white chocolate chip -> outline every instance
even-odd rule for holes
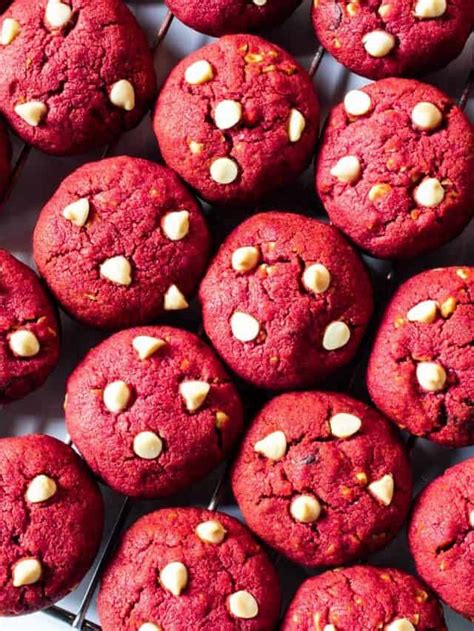
[[[306,125],[306,121],[304,117],[299,110],[293,108],[290,113],[288,125],[288,137],[290,142],[294,143],[299,141],[305,129]]]
[[[135,91],[133,85],[127,80],[123,79],[118,81],[111,86],[109,97],[112,104],[127,111],[132,111],[135,107]]]
[[[181,395],[184,400],[187,410],[191,412],[195,411],[201,407],[205,401],[210,391],[210,384],[204,381],[195,380],[193,381],[184,381],[180,384],[179,389]]]
[[[368,485],[368,489],[372,495],[382,502],[385,506],[389,506],[392,501],[394,493],[394,480],[392,474],[386,474],[381,478],[373,482]]]
[[[436,207],[443,201],[445,194],[444,188],[437,178],[427,178],[415,189],[414,198],[418,205],[425,207]]]
[[[8,343],[9,341],[9,346],[14,355],[23,358],[28,358],[36,356],[40,350],[40,344],[38,339],[35,334],[30,331],[24,330],[17,330],[9,336]]]
[[[140,360],[145,360],[149,358],[155,354],[162,347],[166,346],[166,342],[160,338],[156,338],[151,336],[141,335],[134,338],[132,342],[132,346],[137,353]]]
[[[210,167],[210,174],[212,179],[219,184],[225,185],[234,182],[238,175],[238,167],[236,162],[230,158],[222,157],[224,158],[219,158],[213,161]]]
[[[327,268],[321,264],[317,263],[309,266],[304,271],[302,279],[305,287],[316,294],[320,294],[324,292],[329,288],[331,281],[331,275]]]
[[[426,18],[436,18],[442,16],[446,12],[447,8],[447,4],[446,0],[417,0],[414,11],[414,16],[421,19]]]
[[[205,522],[200,523],[196,528],[196,534],[203,542],[217,545],[221,543],[224,539],[227,532],[220,522],[216,520],[210,520]]]
[[[437,315],[438,303],[433,300],[427,300],[419,303],[413,306],[407,313],[407,321],[414,322],[430,324],[435,320]]]
[[[360,90],[350,90],[346,95],[344,99],[344,107],[347,113],[352,116],[361,116],[367,114],[371,108],[372,105],[370,96],[367,93]]]
[[[237,249],[233,252],[231,260],[232,267],[235,271],[243,273],[253,270],[258,264],[260,257],[260,253],[257,247],[250,246],[245,246]]]
[[[337,631],[335,626],[333,624],[329,624],[324,626],[323,631]]]
[[[11,18],[7,18],[3,21],[2,25],[0,37],[0,41],[1,45],[6,46],[12,43],[21,31],[21,27],[17,20]]]
[[[178,241],[184,238],[189,233],[189,219],[190,213],[185,210],[180,211],[176,211],[168,213],[162,218],[161,226],[164,233],[171,241]]]
[[[322,343],[324,348],[329,351],[336,350],[343,347],[349,342],[351,335],[350,330],[346,323],[339,321],[335,321],[328,325],[325,330]]]
[[[474,528],[474,510],[471,510],[469,517],[470,526]]]
[[[431,130],[436,128],[441,124],[443,116],[441,110],[433,104],[429,102],[420,102],[416,104],[411,113],[411,120],[415,126],[422,130]]]
[[[24,558],[16,563],[13,569],[13,587],[19,587],[36,583],[40,580],[42,573],[42,567],[40,562],[34,558]]]
[[[274,461],[281,459],[286,454],[287,448],[287,441],[284,432],[280,431],[275,431],[255,443],[254,447],[254,451]]]
[[[395,620],[391,623],[385,627],[385,631],[416,631],[415,626],[406,618],[400,618]]]
[[[42,122],[48,111],[47,105],[45,103],[38,101],[31,101],[23,103],[17,104],[14,109],[15,113],[26,122],[29,126],[37,127]]]
[[[40,474],[32,479],[27,487],[26,496],[27,501],[31,503],[41,503],[53,497],[57,491],[57,486],[55,481],[51,478],[43,474]]]
[[[106,408],[113,413],[118,413],[123,411],[128,407],[132,393],[130,387],[124,381],[118,380],[107,384],[103,392],[103,401]]]
[[[105,260],[100,266],[100,275],[115,284],[127,286],[131,284],[132,280],[131,274],[132,270],[130,262],[123,256],[119,255]]]
[[[359,159],[355,156],[349,155],[341,158],[338,161],[330,171],[330,174],[335,177],[341,182],[346,183],[354,183],[360,178],[361,172],[361,165]]]
[[[88,219],[90,210],[90,206],[89,202],[87,198],[82,198],[73,202],[65,207],[62,212],[64,218],[79,227],[83,227],[86,223]]]
[[[259,609],[257,601],[250,593],[244,590],[240,590],[230,595],[228,599],[228,604],[231,614],[237,618],[244,619],[251,619],[257,617]]]
[[[445,369],[440,364],[433,362],[419,362],[416,368],[416,375],[419,385],[425,390],[429,392],[436,392],[442,390],[445,385],[447,377]]]
[[[290,508],[290,513],[295,520],[301,523],[311,523],[317,521],[321,513],[321,506],[318,500],[314,496],[308,495],[302,495],[293,499]]]
[[[164,309],[167,311],[177,310],[181,310],[186,309],[189,305],[184,295],[178,288],[176,285],[171,285],[166,292],[164,298]]]
[[[366,52],[371,56],[375,58],[381,58],[387,56],[395,46],[395,39],[393,35],[385,31],[380,30],[376,30],[366,34],[362,40]]]
[[[46,22],[53,28],[59,29],[63,27],[71,20],[72,14],[72,8],[59,0],[49,0],[46,7],[45,16]]]
[[[265,6],[267,4],[267,0],[252,0],[255,5],[261,7],[261,6]]]
[[[362,423],[360,418],[350,413],[337,413],[331,417],[329,422],[332,435],[333,435],[339,438],[347,438],[355,434],[360,430]]]
[[[188,67],[185,72],[185,81],[189,84],[193,85],[197,85],[205,83],[213,79],[213,70],[211,65],[208,61],[204,60],[200,60],[195,62]]]
[[[179,596],[188,584],[188,574],[186,566],[180,562],[171,562],[162,569],[160,573],[160,580],[163,587],[175,596]]]
[[[162,631],[161,627],[158,626],[153,623],[147,622],[145,623],[144,623],[139,627],[138,631]]]
[[[216,105],[214,115],[214,119],[217,127],[222,130],[230,129],[240,121],[242,116],[242,106],[238,101],[230,100],[223,100]]]
[[[156,433],[149,431],[143,431],[135,436],[133,442],[133,452],[140,458],[150,460],[156,459],[162,452],[163,444],[161,439]]]
[[[260,331],[260,323],[252,316],[243,312],[235,311],[231,318],[230,323],[233,336],[243,343],[252,341],[256,339]]]

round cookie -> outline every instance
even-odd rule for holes
[[[59,330],[55,312],[39,280],[32,270],[4,250],[0,249],[0,404],[5,404],[25,396],[33,390],[41,386],[58,362],[60,350]]]
[[[472,126],[463,113],[450,99],[435,87],[412,80],[386,79],[347,94],[343,103],[332,109],[323,138],[316,169],[317,190],[332,222],[342,230],[359,246],[374,256],[382,258],[406,258],[437,248],[459,234],[473,216],[472,201],[474,194],[474,134]]]
[[[292,182],[308,165],[313,153],[319,126],[319,106],[310,77],[289,54],[275,45],[255,36],[247,35],[232,35],[223,37],[186,57],[173,69],[160,93],[154,115],[154,128],[164,160],[205,199],[214,204],[236,204],[256,202],[276,188]]]
[[[255,215],[237,227],[221,247],[202,282],[200,291],[205,329],[214,346],[234,372],[244,379],[260,387],[279,389],[308,386],[323,378],[351,360],[355,354],[372,312],[372,290],[367,274],[359,257],[334,228],[313,219],[290,213],[269,212]]]
[[[355,631],[379,630],[394,631],[447,631],[441,607],[437,601],[417,578],[397,569],[376,567],[368,565],[361,565],[324,572],[318,576],[305,580],[298,590],[286,614],[280,631],[333,631],[337,629]]]
[[[23,614],[48,607],[74,589],[89,569],[98,550],[103,530],[104,511],[102,498],[98,488],[80,459],[70,447],[54,438],[42,434],[0,439],[1,506],[0,531],[0,616]]]
[[[313,25],[319,41],[339,62],[357,74],[374,79],[392,76],[411,76],[426,73],[443,67],[460,54],[467,40],[474,22],[474,6],[470,0],[384,0],[368,0],[361,3],[357,0],[341,2],[337,0],[314,0],[312,13]]]
[[[368,365],[367,384],[373,401],[380,409],[399,425],[413,434],[453,447],[474,444],[474,348],[471,343],[474,338],[474,267],[451,267],[430,270],[414,276],[399,288],[388,307],[378,332]]]
[[[11,171],[11,144],[5,126],[0,122],[0,202],[3,197],[8,187]]]
[[[65,410],[67,427],[73,441],[93,471],[118,492],[135,497],[157,497],[171,494],[202,478],[227,456],[242,429],[242,411],[239,397],[227,374],[211,350],[196,336],[186,331],[167,327],[144,327],[126,330],[115,334],[90,351],[68,379]]]
[[[115,157],[85,165],[66,178],[41,212],[34,234],[34,256],[39,270],[60,303],[75,318],[92,327],[113,329],[150,322],[165,312],[184,309],[188,306],[187,300],[196,289],[208,258],[210,238],[199,205],[172,170],[142,159],[127,157]]]
[[[265,30],[284,22],[295,9],[301,4],[301,0],[249,0],[204,0],[198,3],[191,3],[186,0],[166,0],[166,3],[175,16],[189,27],[206,34],[217,37],[231,33],[245,33],[251,31]]]
[[[149,107],[156,91],[153,56],[143,33],[131,12],[121,0],[15,0],[0,21],[0,36],[2,47],[2,63],[0,69],[0,110],[16,133],[27,143],[47,153],[65,155],[86,151],[96,146],[110,142],[121,133],[137,125]]]
[[[232,472],[233,490],[248,526],[268,544],[295,562],[311,567],[340,565],[365,556],[387,545],[397,534],[407,514],[412,488],[410,465],[402,444],[387,421],[377,411],[343,394],[316,392],[300,392],[280,395],[269,402],[256,417],[246,435]]]
[[[213,629],[221,631],[272,631],[280,613],[280,589],[277,574],[264,552],[241,523],[225,514],[196,508],[171,508],[157,511],[140,518],[125,534],[118,550],[103,577],[98,603],[99,615],[103,631],[153,631],[164,629],[183,631],[190,629]]]
[[[440,477],[429,484],[421,494],[416,502],[408,532],[410,549],[415,560],[417,572],[438,594],[448,605],[466,617],[474,621],[474,583],[472,569],[474,562],[474,458],[470,458],[450,468]]]

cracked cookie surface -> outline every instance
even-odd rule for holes
[[[269,402],[256,417],[245,437],[232,473],[232,485],[235,496],[249,527],[268,544],[295,562],[311,567],[339,565],[362,557],[387,545],[399,531],[408,511],[412,489],[410,465],[401,442],[385,419],[377,411],[345,395],[320,392],[301,392],[280,395]]]
[[[151,629],[179,631],[213,629],[221,631],[269,631],[274,628],[279,615],[280,601],[280,589],[276,573],[264,552],[241,523],[226,514],[195,508],[170,508],[151,513],[139,519],[125,534],[115,556],[104,575],[99,595],[99,616],[104,631],[137,631],[149,624]],[[177,563],[182,564],[181,573],[174,576],[181,581],[174,584],[175,592],[170,594],[172,571],[163,572],[164,567],[175,568]],[[221,534],[212,541],[205,539],[201,533],[203,526],[214,522],[214,531]],[[245,606],[239,608],[233,601],[238,599]],[[239,598],[232,597],[238,592]]]
[[[226,457],[240,433],[242,425],[242,411],[239,397],[226,372],[211,350],[196,336],[183,330],[166,327],[140,327],[116,333],[89,352],[69,378],[65,410],[67,428],[75,444],[93,471],[115,490],[127,495],[143,497],[156,497],[170,494],[203,477]]]

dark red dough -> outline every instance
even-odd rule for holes
[[[58,362],[60,349],[59,332],[55,311],[37,277],[32,270],[4,250],[0,250],[0,403],[4,404],[23,397],[35,389],[41,386]],[[14,354],[9,345],[10,335],[19,329],[32,332],[38,339],[40,346],[39,353],[31,357],[19,357]]]
[[[197,31],[213,36],[219,36],[231,33],[243,33],[251,31],[265,30],[285,21],[294,10],[301,4],[301,0],[268,0],[263,6],[259,6],[251,0],[205,0],[198,3],[191,3],[187,0],[166,0],[166,4],[179,20]]]
[[[319,106],[310,77],[290,55],[275,45],[253,35],[233,35],[223,37],[186,57],[173,69],[160,94],[154,116],[154,128],[164,160],[183,177],[202,197],[215,204],[235,204],[255,202],[276,188],[292,182],[308,165],[314,149],[319,125]],[[241,104],[243,113],[240,121],[230,129],[219,130],[214,120],[215,107],[221,100],[237,100]],[[239,165],[237,178],[231,184],[218,184],[210,176],[210,164],[222,157],[230,158]],[[199,85],[190,85],[184,80],[186,69],[195,62],[205,60],[212,65],[214,79]],[[291,109],[297,109],[305,118],[306,126],[298,142],[289,142],[288,127]],[[190,142],[199,143],[199,152],[191,153]]]
[[[154,624],[160,629],[183,631],[191,629],[210,629],[222,631],[270,631],[274,629],[280,610],[280,589],[277,575],[265,553],[242,524],[226,514],[195,508],[172,508],[157,511],[140,518],[125,534],[118,550],[103,577],[98,604],[100,621],[104,631],[136,631],[146,622]],[[177,561],[184,563],[188,573],[188,584],[179,596],[175,596],[163,588],[158,579],[160,571],[169,563]],[[258,603],[258,615],[251,619],[237,619],[230,613],[227,602],[230,595],[239,590],[249,591]],[[199,524],[209,520],[218,520],[227,532],[221,544],[204,543],[194,532]]]
[[[2,480],[0,522],[0,615],[22,614],[45,608],[63,597],[77,586],[90,567],[97,552],[102,535],[104,507],[100,491],[80,459],[70,447],[54,438],[43,435],[30,435],[20,437],[0,439],[0,475]],[[16,564],[24,558],[36,558],[42,564],[42,575],[39,581],[33,584],[14,588],[12,573]],[[46,501],[31,503],[25,496],[30,482],[38,475],[46,475],[54,480],[57,486],[56,493]]]
[[[67,390],[66,421],[70,435],[90,467],[111,487],[124,494],[143,497],[154,497],[168,495],[203,477],[225,458],[240,433],[242,425],[242,410],[238,395],[227,374],[211,350],[196,336],[183,330],[166,327],[141,327],[116,333],[89,352],[69,378]],[[131,403],[123,413],[115,414],[108,411],[103,402],[103,391],[107,384],[117,380],[125,381],[132,389]],[[188,412],[179,391],[180,383],[191,380],[202,380],[211,384],[211,389],[202,406],[195,412]],[[157,459],[145,460],[137,457],[133,450],[133,438],[142,431],[154,431],[163,440],[163,451]],[[140,360],[132,345],[133,338],[146,335],[164,340],[168,343],[147,360]],[[216,417],[216,411],[224,412],[229,419],[219,425]]]
[[[423,74],[443,67],[460,54],[470,33],[474,20],[474,6],[470,0],[447,0],[447,10],[441,17],[420,19],[415,16],[416,1],[412,0],[398,0],[394,2],[387,0],[369,0],[348,2],[341,0],[316,0],[313,5],[312,18],[317,37],[325,48],[341,63],[353,72],[369,78],[376,79],[391,76],[410,76]],[[386,31],[395,37],[395,45],[389,54],[381,58],[372,57],[366,51],[363,44],[363,39],[366,34],[378,30]],[[383,18],[379,13],[380,7],[391,7]]]
[[[426,271],[410,279],[400,287],[388,307],[377,335],[368,367],[367,384],[374,403],[386,414],[402,427],[412,433],[452,447],[458,447],[474,444],[474,346],[474,268],[462,267],[452,267]],[[428,392],[419,385],[416,375],[416,368],[419,361],[433,361],[441,364],[447,373],[447,382],[444,388],[436,392]],[[438,303],[435,320],[431,323],[411,322],[406,317],[411,308],[426,300],[432,300]]]
[[[472,126],[459,108],[445,95],[435,87],[412,80],[398,79],[386,79],[362,88],[370,96],[372,107],[368,114],[359,117],[349,116],[342,103],[331,111],[317,162],[316,187],[332,222],[347,234],[354,242],[372,255],[383,258],[401,258],[410,257],[437,248],[461,232],[473,216],[474,176],[474,135]],[[441,126],[431,131],[421,131],[412,123],[411,112],[419,102],[431,102],[443,113]],[[443,200],[438,206],[429,208],[418,205],[414,198],[414,191],[425,178],[438,178],[446,193]],[[362,166],[362,176],[353,184],[341,183],[330,172],[339,159],[348,155],[356,155]],[[378,183],[389,184],[390,190],[375,202],[370,201],[368,194],[372,187]]]
[[[9,182],[11,169],[10,160],[11,162],[11,145],[5,126],[0,122],[0,202],[6,190]]]
[[[202,282],[200,290],[205,330],[215,347],[229,366],[242,378],[258,386],[274,389],[281,389],[306,386],[314,383],[350,361],[355,354],[372,312],[372,289],[366,272],[358,256],[335,229],[318,221],[291,213],[268,212],[253,216],[238,227],[223,244]],[[260,334],[254,341],[243,343],[233,336],[230,321],[234,311],[242,311],[257,319],[260,324]],[[305,267],[315,263],[324,264],[331,274],[331,284],[325,292],[317,295],[303,287],[302,277]],[[325,329],[332,321],[343,320],[351,329],[351,338],[346,345],[336,350],[326,351],[322,345]],[[257,246],[261,254],[259,264],[254,270],[243,274],[235,271],[231,264],[232,253],[241,246]]]
[[[268,544],[295,562],[311,567],[340,565],[365,556],[387,545],[398,532],[408,512],[412,487],[410,465],[403,446],[384,417],[366,405],[342,394],[318,392],[301,392],[280,395],[269,402],[256,417],[246,435],[232,472],[232,485],[235,496],[249,527]],[[311,523],[299,523],[290,515],[290,507],[295,496],[309,494],[316,497],[323,508],[318,520]],[[280,460],[271,460],[255,451],[254,444],[277,430],[285,434],[287,445],[286,453]],[[351,413],[362,421],[360,430],[347,439],[337,438],[331,434],[329,419],[337,413]],[[368,485],[391,473],[394,481],[394,494],[390,504],[386,506],[369,492]]]
[[[121,133],[137,125],[149,107],[156,91],[153,57],[144,35],[134,17],[121,0],[64,0],[73,10],[72,20],[61,29],[53,31],[45,19],[47,0],[15,0],[2,18],[14,18],[20,25],[21,31],[11,44],[2,47],[2,63],[0,69],[0,110],[16,133],[26,142],[48,153],[62,155],[78,153],[109,142]],[[121,79],[132,83],[135,93],[135,108],[128,112],[109,101],[111,86]],[[49,111],[37,127],[29,125],[14,110],[16,104],[39,100],[47,105]]]
[[[415,561],[417,571],[448,605],[470,620],[474,621],[474,582],[472,570],[474,562],[474,458],[470,458],[450,468],[440,477],[427,486],[418,499],[414,509],[409,529],[409,546]]]
[[[447,631],[440,604],[416,577],[396,569],[361,565],[328,571],[318,576],[307,579],[299,588],[286,614],[280,631],[323,631],[326,625],[334,625],[335,629],[355,631],[381,630],[394,621],[404,619],[410,622],[417,631]]]
[[[59,301],[75,318],[93,327],[114,329],[152,321],[163,313],[165,292],[174,283],[188,299],[196,289],[208,258],[209,234],[198,204],[179,179],[171,170],[148,161],[129,157],[115,157],[82,166],[67,178],[41,212],[34,234],[34,255],[38,269]],[[132,281],[130,285],[117,284],[103,277],[100,272],[101,263],[115,256],[125,256],[132,266]],[[183,210],[189,211],[189,232],[182,240],[172,241],[163,233],[162,220],[166,213]],[[89,218],[82,228],[63,218],[63,209],[80,198],[87,198],[90,205]]]

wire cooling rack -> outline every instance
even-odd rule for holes
[[[43,612],[72,628],[93,631],[100,631],[101,627],[88,618],[91,606],[102,572],[116,545],[132,509],[136,503],[129,498],[123,498],[112,524],[108,527],[108,533],[92,571],[88,576],[83,587],[82,598],[78,607],[74,609],[55,605]],[[374,333],[376,323],[391,293],[403,276],[394,264],[389,262],[381,264],[375,276],[377,311],[368,338]],[[370,342],[367,338],[356,363],[343,374],[340,387],[345,387],[355,396],[365,399],[364,375]],[[13,196],[28,162],[32,148],[26,144],[21,144],[17,152],[7,193],[7,198]],[[208,506],[209,510],[216,510],[220,504],[227,485],[229,464],[222,466],[212,491]],[[174,20],[174,16],[168,10],[154,35],[153,48],[156,53],[163,43]],[[461,107],[465,108],[470,98],[474,83],[474,54],[458,102]],[[317,45],[314,39],[315,51],[308,66],[308,71],[313,78],[317,74],[325,53],[324,48]],[[432,476],[427,467],[422,466],[420,478],[423,483]],[[104,148],[101,156],[105,157],[112,154],[116,148],[115,143]],[[416,444],[426,442],[410,438],[406,441],[411,452],[416,448]],[[137,1],[128,3],[132,6],[142,4],[157,5],[162,4],[152,0],[147,3],[143,0],[141,3]],[[457,631],[466,628],[456,617],[456,626],[449,627]],[[331,102],[338,102],[342,95],[338,94]],[[292,51],[290,46],[285,46],[289,51],[297,55],[298,51]],[[228,223],[236,222],[236,218],[231,216]],[[280,559],[273,555],[273,560],[278,563]],[[256,400],[257,405],[263,401],[261,397]],[[292,208],[286,199],[287,207]]]

